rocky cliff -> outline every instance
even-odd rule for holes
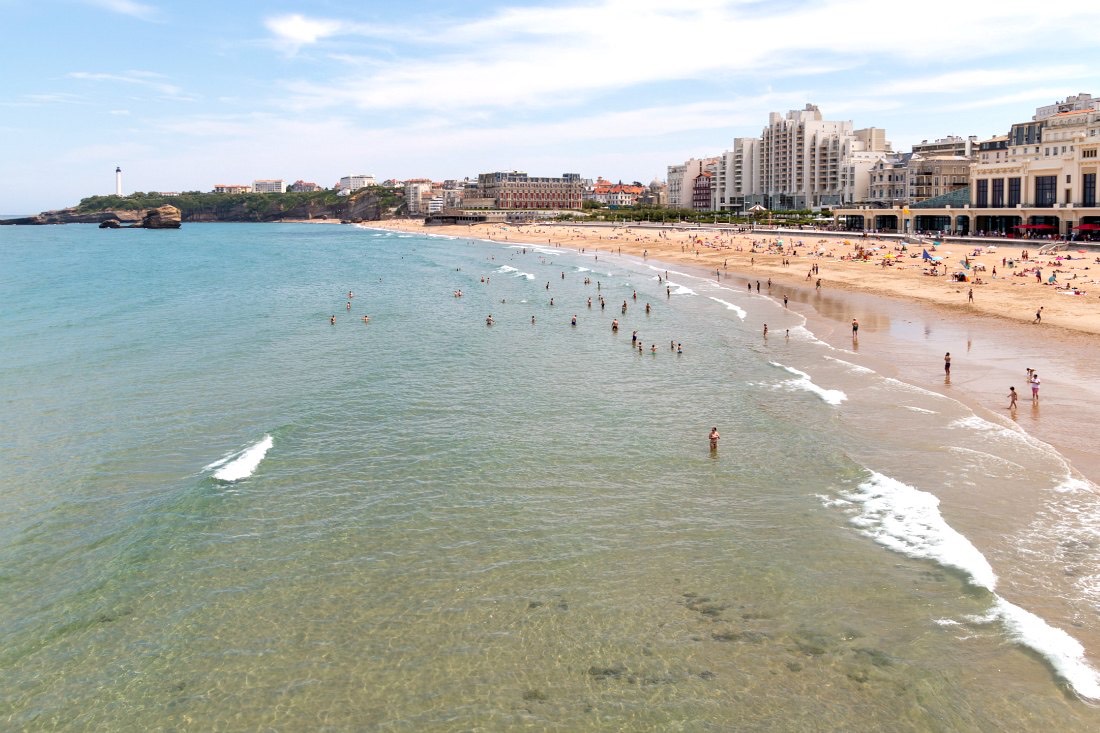
[[[37,225],[79,223],[101,223],[111,220],[122,223],[135,224],[141,221],[143,212],[139,211],[113,210],[85,213],[79,213],[74,209],[63,209],[43,212],[34,216],[12,219],[0,220],[0,224],[13,225]]]

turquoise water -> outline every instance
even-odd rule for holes
[[[510,730],[959,730],[1096,729],[1097,679],[1095,487],[1052,448],[949,397],[899,378],[817,338],[804,314],[735,280],[719,284],[663,265],[604,254],[392,234],[343,225],[189,225],[178,231],[103,231],[84,226],[0,228],[0,390],[4,433],[0,449],[0,722],[16,730]],[[723,434],[716,454],[706,447],[712,425]],[[630,347],[636,329],[645,350]]]

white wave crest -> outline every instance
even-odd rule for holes
[[[743,321],[747,318],[747,314],[745,310],[734,304],[709,295],[710,299],[723,305],[729,310],[734,311],[739,318]]]
[[[942,565],[962,571],[973,584],[991,591],[996,587],[997,578],[985,557],[962,535],[948,525],[938,510],[939,499],[933,495],[876,472],[871,472],[871,477],[851,493],[842,493],[843,497],[861,506],[861,512],[851,521],[866,535],[888,548],[911,557],[932,560]]]
[[[842,365],[846,367],[852,372],[860,374],[875,374],[876,372],[872,369],[840,359],[826,355],[824,358]]]
[[[1100,701],[1100,674],[1086,662],[1084,647],[1064,630],[1052,626],[1040,617],[995,595],[995,605],[989,615],[980,619],[984,621],[1001,621],[1014,641],[1033,650],[1043,656],[1059,676],[1067,682],[1080,697],[1093,701]]]
[[[667,287],[671,288],[671,295],[696,295],[695,291],[685,286],[667,281]]]
[[[773,362],[768,362],[773,366],[780,368],[796,376],[794,380],[788,380],[785,385],[810,392],[815,394],[827,403],[835,406],[840,404],[847,399],[847,395],[841,390],[825,389],[814,383],[808,374],[792,367]]]
[[[273,437],[266,434],[260,441],[240,451],[207,466],[203,470],[217,469],[212,476],[219,481],[234,482],[248,477],[253,474],[268,451],[273,445]]]
[[[1065,631],[1052,626],[1040,617],[1009,602],[995,592],[997,577],[984,555],[965,537],[949,526],[938,510],[939,500],[933,495],[871,470],[868,479],[853,492],[840,492],[842,497],[860,506],[858,513],[851,520],[861,532],[889,549],[914,558],[931,560],[941,565],[960,570],[971,584],[989,591],[993,598],[993,606],[987,615],[970,620],[981,623],[1001,622],[1011,639],[1043,656],[1057,674],[1069,684],[1080,697],[1100,702],[1100,675],[1087,663],[1083,646]],[[942,620],[936,620],[939,625],[949,625]]]
[[[503,274],[507,274],[511,273],[515,277],[523,277],[528,280],[532,280],[536,277],[534,274],[523,272],[513,267],[507,265],[503,265],[498,268],[496,272]]]

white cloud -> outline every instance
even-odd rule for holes
[[[121,74],[79,71],[70,73],[66,76],[74,79],[97,82],[113,82],[138,86],[150,89],[164,96],[181,101],[195,99],[192,95],[185,94],[179,86],[163,81],[166,77],[153,72],[132,70]]]
[[[158,20],[160,14],[158,8],[131,0],[84,0],[89,4],[116,13],[148,21]]]
[[[683,0],[674,4],[653,0],[604,0],[593,5],[517,7],[496,10],[487,17],[445,22],[434,28],[428,20],[403,29],[387,29],[390,38],[416,47],[392,59],[340,50],[345,64],[359,60],[354,72],[318,84],[315,80],[289,82],[290,108],[305,109],[353,105],[366,110],[391,109],[536,108],[576,106],[600,94],[645,87],[656,82],[711,81],[722,78],[749,83],[772,78],[865,68],[870,82],[897,62],[919,66],[962,64],[965,70],[943,75],[941,92],[963,91],[968,83],[999,72],[965,71],[966,62],[1038,43],[1037,23],[1047,27],[1073,16],[1059,32],[1060,43],[1088,42],[1089,24],[1100,20],[1100,7],[1074,0],[1059,4],[1055,17],[1038,20],[1031,6],[975,0],[966,8],[972,17],[996,17],[996,32],[975,33],[971,23],[940,23],[929,33],[899,32],[892,9],[912,13],[911,7],[880,0],[845,0],[769,6],[760,3]],[[294,15],[267,21],[279,40],[300,46],[339,38],[345,45],[363,36],[381,37],[377,26]],[[955,17],[958,4],[944,0],[927,0],[920,8],[923,17]],[[1079,77],[1087,71],[1080,65],[1063,67]],[[932,89],[938,80],[929,76],[923,88]],[[1017,72],[1032,78],[1039,70]]]

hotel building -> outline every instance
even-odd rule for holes
[[[581,209],[584,184],[579,174],[565,173],[561,178],[537,177],[529,177],[525,172],[501,172],[483,173],[478,176],[478,198],[494,200],[497,209],[527,209],[536,210]]]

